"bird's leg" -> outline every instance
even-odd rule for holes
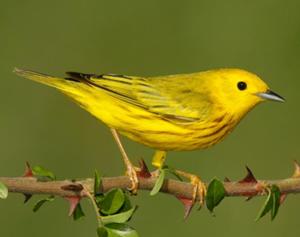
[[[179,170],[174,170],[175,173],[180,176],[185,178],[189,179],[194,188],[193,190],[193,194],[192,199],[193,203],[195,203],[198,194],[199,198],[199,203],[201,207],[204,205],[207,189],[205,183],[203,182],[202,181],[199,176],[189,173]]]
[[[166,152],[164,151],[156,150],[154,155],[152,159],[152,165],[157,168],[162,168],[166,159]]]
[[[152,159],[152,165],[158,169],[153,172],[152,171],[152,176],[157,177],[159,175],[159,171],[164,165],[166,158],[166,152],[164,151],[156,150],[154,155]]]
[[[126,175],[130,178],[132,186],[128,189],[134,194],[136,194],[138,189],[138,180],[137,169],[139,168],[134,167],[134,166],[129,159],[122,144],[119,136],[116,130],[112,128],[111,127],[111,131],[114,138],[118,146],[122,156],[123,161],[126,167]]]

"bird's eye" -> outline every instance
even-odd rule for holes
[[[237,86],[239,90],[245,90],[247,88],[247,84],[245,82],[241,81],[239,82],[238,82]]]

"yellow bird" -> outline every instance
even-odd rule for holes
[[[219,69],[187,74],[153,77],[143,77],[106,74],[101,75],[72,72],[67,72],[67,77],[61,78],[15,68],[15,73],[22,77],[29,79],[54,87],[73,99],[78,105],[106,124],[111,130],[120,150],[127,169],[127,173],[132,181],[132,191],[136,191],[138,186],[137,171],[128,158],[119,138],[119,133],[135,141],[157,150],[152,162],[155,167],[160,168],[164,163],[166,152],[173,150],[177,151],[201,149],[207,148],[221,141],[240,121],[249,111],[262,101],[269,100],[284,102],[283,98],[270,90],[268,86],[256,75],[240,69]],[[178,174],[190,179],[194,186],[194,199],[198,193],[202,204],[206,190],[205,186],[197,176],[177,170]]]

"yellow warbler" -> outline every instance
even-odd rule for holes
[[[127,168],[128,173],[131,177],[133,182],[137,182],[135,171],[128,159],[117,135],[117,131],[133,140],[160,151],[156,154],[153,162],[157,167],[161,166],[164,160],[164,151],[175,150],[185,150],[204,149],[217,143],[223,139],[255,105],[265,100],[284,101],[282,97],[271,91],[267,85],[258,76],[246,71],[238,69],[220,69],[188,74],[153,77],[143,77],[116,75],[110,74],[104,75],[87,74],[72,72],[68,72],[66,78],[54,77],[30,71],[15,69],[16,73],[21,76],[56,88],[71,98],[82,107],[111,128],[122,152]],[[138,185],[133,185],[134,189]]]

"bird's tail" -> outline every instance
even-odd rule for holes
[[[63,78],[55,77],[44,74],[39,73],[32,71],[15,68],[14,71],[17,75],[22,77],[28,79],[56,88],[63,91],[67,90],[67,88],[71,86],[72,82],[67,80]]]

